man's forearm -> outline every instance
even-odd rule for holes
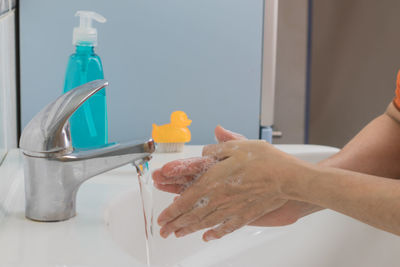
[[[327,167],[321,167],[309,166],[309,171],[300,179],[292,179],[289,183],[287,192],[288,198],[299,201],[303,201],[334,210],[352,217],[356,219],[378,228],[400,235],[400,181],[396,180]]]
[[[377,118],[370,123],[358,134],[337,154],[319,163],[319,165],[343,169],[379,176],[393,178],[400,178],[400,124],[386,113]]]
[[[333,156],[318,163],[319,166],[330,167],[342,169],[384,177],[399,178],[400,174],[400,136],[399,132],[400,126],[400,114],[393,104],[390,104],[385,114],[377,118],[370,123],[339,152]],[[307,214],[323,209],[322,207],[316,206],[321,204],[312,203]]]

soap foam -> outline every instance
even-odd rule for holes
[[[201,174],[205,173],[205,172],[217,162],[215,159],[207,157],[192,157],[194,158],[189,158],[180,160],[178,165],[177,163],[172,169],[171,172],[177,175],[179,175],[189,168],[193,168],[193,172],[195,172]],[[202,164],[196,163],[200,161],[202,162]],[[206,161],[203,160],[205,159]]]
[[[196,180],[192,180],[182,185],[182,190],[180,191],[180,195],[181,194],[189,188],[195,181]]]
[[[239,185],[241,184],[244,177],[244,174],[236,174],[238,175],[229,176],[225,181],[227,184],[234,185]]]
[[[207,197],[203,197],[201,198],[195,203],[193,207],[194,209],[198,208],[202,208],[208,205],[209,201],[209,198]]]
[[[232,151],[233,149],[234,151],[239,149],[239,145],[235,145],[232,147]]]
[[[219,161],[209,157],[205,157],[202,159],[207,158],[206,162],[202,161],[204,162],[200,166],[196,166],[196,169],[197,173],[193,175],[193,179],[187,183],[183,184],[183,188],[181,192],[179,193],[182,193],[188,188],[195,182],[205,173],[213,166]],[[185,162],[183,165],[187,167],[192,163],[197,161],[203,158],[198,157],[196,158],[192,158],[184,160]],[[183,168],[178,171],[182,171],[184,167],[180,166],[179,168]]]

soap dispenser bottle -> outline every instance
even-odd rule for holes
[[[64,93],[76,87],[91,81],[104,78],[102,63],[100,57],[94,53],[94,47],[97,46],[97,29],[92,27],[92,20],[103,23],[107,20],[101,15],[91,11],[79,11],[74,15],[80,17],[80,26],[73,29],[73,44],[77,50],[70,56],[66,72],[64,88]],[[73,146],[77,148],[85,148],[105,145],[108,141],[108,127],[106,97],[105,87],[86,101],[72,116],[69,121]]]

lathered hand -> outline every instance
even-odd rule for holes
[[[166,237],[174,231],[178,237],[204,228],[215,227],[206,232],[203,237],[206,241],[219,238],[244,226],[272,211],[284,205],[287,201],[283,188],[284,184],[280,178],[287,163],[298,168],[302,166],[301,162],[290,156],[276,149],[265,141],[231,141],[215,145],[206,146],[203,151],[203,156],[212,157],[219,161],[204,174],[171,205],[160,214],[158,221],[161,226],[161,236]]]
[[[216,159],[209,157],[200,157],[195,158],[176,160],[168,163],[153,173],[154,185],[159,189],[167,192],[176,193],[181,193],[206,171],[216,163]],[[248,224],[255,226],[279,226],[291,224],[295,222],[300,218],[308,214],[321,209],[321,208],[315,205],[298,201],[290,200],[281,207],[260,217]],[[218,142],[220,143],[233,140],[247,140],[244,136],[227,130],[218,125],[215,130],[215,136]]]

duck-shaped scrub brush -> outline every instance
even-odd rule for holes
[[[164,153],[180,152],[183,150],[184,144],[191,140],[191,134],[188,128],[192,121],[188,119],[187,115],[182,111],[174,111],[171,115],[169,124],[161,125],[160,126],[153,124],[152,136],[153,140],[157,143],[157,152]]]

